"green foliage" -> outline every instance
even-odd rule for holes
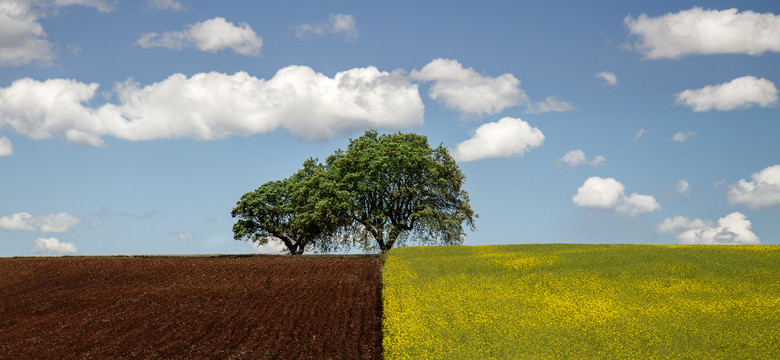
[[[468,195],[462,188],[465,177],[444,146],[431,149],[425,136],[403,133],[380,135],[373,130],[352,141],[346,151],[339,150],[327,159],[330,195],[330,208],[346,217],[352,221],[353,240],[368,246],[371,237],[382,252],[387,251],[399,242],[403,244],[406,239],[413,237],[421,244],[441,243],[450,245],[462,243],[464,234],[463,223],[473,229],[476,215],[470,206]]]
[[[780,359],[780,299],[780,246],[681,246],[545,244],[538,245],[431,247],[412,247],[392,250],[387,256],[383,273],[383,344],[386,359],[700,359]]]
[[[303,168],[290,177],[279,181],[267,182],[254,191],[244,194],[230,214],[238,219],[233,228],[234,238],[238,240],[250,240],[260,245],[265,244],[272,238],[277,238],[283,242],[291,254],[301,254],[306,250],[331,251],[339,246],[339,230],[345,227],[338,217],[328,207],[326,192],[323,186],[326,179],[324,166],[311,158],[303,163]]]
[[[243,196],[231,213],[238,219],[233,228],[235,240],[249,239],[259,244],[266,244],[270,238],[277,238],[284,242],[291,254],[301,254],[306,248],[327,251],[357,244],[368,250],[378,249],[383,252],[414,237],[419,244],[462,244],[464,235],[464,224],[474,230],[474,220],[477,216],[470,207],[468,194],[462,188],[465,177],[444,147],[430,148],[426,136],[398,133],[381,136],[373,130],[352,141],[346,151],[337,150],[324,165],[311,158],[304,162],[303,168],[290,177],[279,181],[272,181]]]

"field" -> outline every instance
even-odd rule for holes
[[[216,257],[98,257],[14,258],[0,259],[0,358],[14,359],[121,358],[167,359],[194,358],[259,359],[378,359],[382,358],[380,256],[220,256]]]
[[[518,245],[509,246],[401,248],[390,251],[383,270],[384,346],[386,359],[780,359],[780,246],[656,246],[628,245]]]

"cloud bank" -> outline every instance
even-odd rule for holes
[[[542,132],[538,128],[532,127],[526,122],[518,118],[505,117],[496,122],[486,123],[477,128],[473,137],[456,145],[453,154],[454,159],[465,162],[474,161],[490,158],[506,158],[518,155],[522,156],[527,151],[542,145],[545,138]]]
[[[738,109],[746,109],[756,105],[763,107],[769,107],[775,105],[778,100],[778,90],[771,81],[763,78],[758,78],[751,76],[744,76],[723,84],[707,86],[699,89],[690,90],[686,90],[677,94],[676,99],[677,103],[690,107],[696,112],[711,111],[709,110],[728,111]]]
[[[269,80],[259,79],[241,71],[232,75],[214,72],[196,74],[189,78],[182,74],[175,74],[158,83],[142,86],[131,79],[115,86],[118,102],[95,107],[87,105],[96,95],[99,85],[95,83],[88,84],[66,79],[50,79],[43,82],[27,78],[15,81],[8,87],[0,89],[0,128],[7,128],[34,139],[64,138],[70,143],[104,147],[104,135],[132,141],[177,138],[205,140],[219,139],[234,135],[245,136],[270,132],[282,127],[301,139],[318,141],[332,138],[335,134],[365,127],[392,129],[422,125],[424,108],[417,86],[399,72],[383,72],[373,67],[352,69],[337,73],[332,79],[305,66],[290,66],[281,69]]]
[[[732,204],[741,204],[746,205],[752,209],[756,209],[780,205],[780,165],[773,165],[751,175],[752,182],[742,179],[730,186],[728,193],[728,201]]]
[[[189,25],[187,30],[166,32],[160,34],[153,32],[144,34],[137,40],[137,45],[145,48],[156,47],[162,47],[172,49],[181,49],[187,47],[195,47],[202,51],[214,53],[221,50],[232,49],[234,53],[247,56],[259,56],[264,40],[252,30],[251,26],[245,23],[234,24],[221,17],[215,18]]]
[[[464,68],[457,60],[443,59],[439,58],[432,61],[420,70],[414,70],[409,74],[412,79],[425,82],[433,82],[429,91],[429,96],[434,100],[443,104],[447,107],[460,112],[462,116],[480,116],[484,114],[495,114],[510,107],[529,104],[528,97],[520,87],[520,81],[508,73],[495,77],[486,76],[476,72],[473,68]]]
[[[610,210],[634,216],[650,213],[661,209],[655,198],[649,195],[641,195],[633,192],[630,196],[625,196],[625,188],[623,184],[613,178],[589,177],[572,198],[573,202],[580,207],[593,208],[605,210]]]
[[[629,15],[623,20],[631,34],[639,37],[639,41],[633,44],[633,48],[643,54],[646,59],[674,59],[693,54],[738,54],[760,55],[766,52],[780,52],[780,16],[770,13],[757,13],[749,10],[740,12],[735,8],[724,10],[705,10],[699,7],[693,7],[692,9],[652,18],[642,13],[635,19]]]
[[[673,234],[677,236],[678,241],[684,244],[706,244],[715,245],[719,244],[728,245],[760,244],[760,239],[751,230],[751,222],[747,219],[745,215],[739,212],[734,212],[721,218],[715,223],[709,220],[693,219],[683,216],[677,216],[673,218],[667,218],[660,224],[656,226],[657,232]]]

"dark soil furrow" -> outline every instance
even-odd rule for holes
[[[40,358],[93,359],[112,358],[218,358],[241,359],[271,358],[288,359],[381,359],[381,258],[376,256],[221,256],[217,257],[81,257],[0,259],[0,359]]]

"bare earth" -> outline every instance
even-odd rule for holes
[[[17,359],[50,358],[129,358],[328,359],[382,359],[381,258],[377,256],[219,256],[215,257],[77,257],[0,259],[0,358]]]

